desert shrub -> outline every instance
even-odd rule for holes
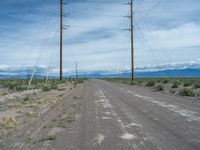
[[[23,101],[30,101],[31,100],[30,97],[27,96],[23,98]]]
[[[142,86],[142,83],[144,83],[140,80],[138,80],[136,81],[138,86]]]
[[[42,91],[46,92],[50,91],[50,88],[47,86],[43,86]]]
[[[51,84],[51,89],[58,89],[58,85],[54,84]]]
[[[23,91],[27,89],[27,87],[22,85],[18,85],[15,87],[16,91]]]
[[[56,135],[52,134],[48,134],[48,136],[47,140],[55,140],[56,139]]]
[[[163,81],[161,79],[157,79],[156,82],[159,83]]]
[[[185,88],[181,90],[180,89],[179,94],[182,96],[190,96],[194,97],[195,95],[195,94],[192,89]]]
[[[136,81],[133,81],[129,82],[129,85],[137,85],[137,82]]]
[[[155,84],[156,83],[152,81],[148,81],[145,85],[147,87],[153,87]]]
[[[73,85],[75,85],[83,83],[85,79],[78,78],[80,79],[74,79]]]
[[[178,81],[174,81],[171,88],[178,88],[179,86],[179,82]]]
[[[82,84],[84,80],[82,79],[77,79],[77,83],[81,84],[81,82]]]
[[[9,93],[5,92],[0,95],[2,96],[7,95]]]
[[[172,89],[171,89],[168,91],[172,94],[175,94],[176,92],[176,90]]]
[[[29,97],[27,96],[25,97],[21,100],[17,101],[18,106],[19,105],[23,105],[28,104],[33,100]]]
[[[51,141],[55,140],[56,139],[56,135],[52,133],[48,133],[48,136],[36,141],[34,141],[34,143],[38,142]]]
[[[196,93],[196,96],[199,97],[200,97],[200,92]]]
[[[75,86],[79,83],[76,81],[74,82],[73,83],[74,87]]]
[[[164,79],[166,80],[163,80],[164,85],[165,84],[169,83],[169,79]]]
[[[28,117],[37,117],[38,115],[38,113],[37,112],[29,111],[25,113]]]
[[[154,86],[155,91],[163,91],[164,89],[163,85],[159,84]]]
[[[193,85],[194,90],[195,89],[200,88],[200,81],[197,81],[199,82],[195,82]]]
[[[188,87],[192,85],[192,84],[193,83],[188,81],[183,84],[184,87]]]
[[[15,117],[4,117],[2,122],[3,126],[7,129],[11,129],[15,128],[18,123],[18,122]]]

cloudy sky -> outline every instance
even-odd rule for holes
[[[67,72],[73,70],[77,61],[79,70],[87,71],[102,70],[109,70],[120,71],[130,69],[130,33],[128,29],[130,28],[129,11],[129,5],[124,5],[130,0],[71,0],[68,4],[63,7],[67,17],[64,18],[64,22],[67,28],[64,32],[64,67]],[[199,0],[135,0],[134,6],[135,14],[135,61],[136,67],[161,65],[166,64],[183,64],[200,62],[200,5]],[[59,64],[59,0],[0,0],[0,66],[15,66],[20,67],[26,65],[49,66],[58,68]]]

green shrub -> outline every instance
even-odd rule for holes
[[[194,97],[195,95],[195,94],[192,89],[185,88],[181,90],[180,89],[179,94],[182,96],[190,96]]]
[[[200,92],[196,93],[196,96],[199,97],[200,97]]]
[[[188,87],[192,85],[192,83],[190,82],[186,82],[182,85],[185,87]]]
[[[79,79],[76,81],[80,84],[83,83],[83,79]]]
[[[169,83],[169,79],[166,79],[162,82],[165,84]]]
[[[152,81],[148,81],[145,85],[147,87],[153,87],[155,84],[156,83]]]
[[[49,90],[51,89],[47,86],[43,86],[42,90],[45,92],[51,91]]]
[[[21,85],[17,85],[15,89],[17,90],[15,91],[22,91],[27,89],[27,87]]]
[[[22,105],[28,104],[33,100],[29,97],[27,96],[25,97],[21,100],[18,101],[17,104]]]
[[[197,81],[199,82],[195,82],[193,85],[194,90],[195,89],[200,88],[200,81]]]
[[[5,92],[0,95],[2,96],[7,95],[9,93]]]
[[[163,91],[164,89],[163,85],[159,84],[154,86],[155,91]]]
[[[129,82],[129,85],[137,85],[137,82],[133,81]]]
[[[15,117],[3,117],[2,121],[3,120],[2,122],[3,126],[7,129],[11,129],[16,128],[16,127],[18,123],[18,122]]]
[[[138,86],[142,86],[142,83],[144,83],[140,80],[138,80],[137,83]]]
[[[54,84],[52,86],[51,84],[51,89],[58,89],[58,86]]]
[[[23,101],[30,101],[31,100],[30,97],[27,96],[23,98]]]
[[[177,81],[173,82],[171,89],[172,88],[178,88],[179,87],[179,83],[180,82]]]
[[[47,140],[55,140],[56,139],[56,135],[52,134],[48,134],[48,136]]]
[[[176,90],[172,89],[171,89],[168,91],[172,94],[175,94],[176,92]]]

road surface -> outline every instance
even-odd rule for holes
[[[75,91],[75,92],[65,96],[61,102],[54,108],[48,111],[31,125],[23,127],[20,131],[2,143],[2,150],[18,149],[57,150],[200,150],[200,102],[188,98],[169,95],[151,91],[147,89],[114,83],[111,83],[101,80],[92,79],[87,81]],[[67,124],[66,128],[59,128],[52,124],[52,121],[58,118],[65,111],[69,111],[76,116],[76,121]],[[23,142],[28,139],[25,133],[29,133],[32,138],[38,139],[47,132],[46,130],[56,131],[56,138],[49,140],[40,140],[33,142]],[[72,103],[74,107],[70,107]]]

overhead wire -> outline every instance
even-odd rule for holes
[[[79,3],[82,5],[83,4],[92,4],[97,5],[95,4],[105,5],[109,5],[107,4],[112,5],[123,5],[126,3],[122,2],[117,3],[109,2],[104,2],[106,1],[102,2],[96,2],[92,1],[94,2],[84,1],[85,2],[77,1],[72,1],[74,2],[71,1],[69,2],[68,3],[68,4]]]
[[[150,50],[152,55],[155,55],[153,51],[152,52],[152,47],[148,42],[148,41],[144,35],[143,31],[139,30],[138,32],[142,33],[141,34],[142,39],[146,46]],[[124,66],[122,65],[126,63],[123,63],[123,61],[126,62],[123,60],[126,60],[126,56],[121,55],[120,66],[120,68]],[[92,27],[86,26],[76,26],[72,25],[72,26],[69,27],[72,28],[90,28]],[[128,29],[116,28],[105,28],[106,31],[106,29],[111,30],[124,30],[124,31]],[[152,9],[147,12],[149,13],[155,9],[155,7],[159,4],[156,4]],[[38,59],[40,59],[42,54],[42,52],[40,52],[39,58],[38,58],[36,62],[37,64],[39,60]],[[146,15],[145,15],[140,19],[146,18]],[[71,42],[68,42],[64,41],[69,44]],[[108,16],[111,17],[115,17],[113,16]],[[138,25],[137,26],[139,29]],[[93,3],[95,3],[94,1]],[[70,47],[69,49],[71,49]],[[144,0],[143,1],[144,3]],[[103,5],[103,2],[102,3]]]
[[[160,47],[158,48],[162,50],[162,54],[165,54],[166,55],[165,59],[166,58],[168,62],[171,62],[170,58],[168,54],[168,51],[166,47],[162,41],[162,40],[159,35],[158,35],[154,32],[151,31],[148,22],[149,24],[151,20],[150,20],[147,22],[146,18],[143,18],[143,21],[146,28],[150,35],[153,35],[151,37],[154,42],[152,43],[158,46],[155,47]],[[143,9],[143,8],[140,4],[141,9]],[[156,6],[158,5],[153,5]],[[159,4],[159,1],[158,2]]]
[[[44,52],[47,48],[47,46],[42,48],[41,47],[39,54],[37,58],[34,66],[33,69],[31,76],[31,77],[28,83],[27,90],[28,90],[31,84],[35,74],[37,70],[37,66]],[[51,27],[50,24],[51,26],[50,22],[53,20],[54,22],[54,18],[52,17],[51,16],[51,21],[48,22],[48,27],[46,28],[44,33],[46,34],[43,34],[43,39],[45,35],[47,37],[48,36],[50,32],[49,28]]]
[[[147,22],[148,15],[147,15],[142,19],[144,20],[142,20],[147,30],[146,30],[149,34],[152,42],[151,42],[154,47],[158,50],[160,50],[163,52],[161,53],[159,52],[161,51],[158,51],[158,54],[160,58],[161,61],[162,59],[161,63],[162,61],[163,63],[163,58],[167,60],[167,62],[171,62],[173,61],[169,58],[172,58],[168,55],[168,51],[167,49],[162,41],[162,40],[159,35],[158,36],[155,32],[151,31],[151,30],[148,23],[151,23],[150,20]],[[159,0],[153,8],[155,9],[155,6],[159,6],[157,4],[161,3],[160,2]],[[144,9],[142,5],[139,6],[141,7],[139,8]],[[160,54],[163,54],[165,55],[164,57]],[[162,73],[163,75],[164,77],[164,73]],[[153,9],[150,10],[153,11]]]
[[[153,60],[157,60],[156,61],[154,61],[158,63],[159,61],[158,57],[152,48],[152,47],[149,43],[144,34],[142,30],[139,29],[136,31],[140,32],[137,34],[142,36],[140,36],[143,41],[147,47],[147,51],[148,49],[150,53],[151,53],[152,57]],[[136,28],[140,28],[137,26],[136,24]]]
[[[140,18],[137,22],[139,22],[144,18],[148,16],[158,5],[162,2],[162,0],[158,0],[149,11],[148,11],[141,17]],[[141,6],[142,6],[142,5],[141,4]]]
[[[33,44],[30,46],[29,51],[28,50],[25,58],[25,59],[22,64],[19,70],[20,74],[21,73],[27,61],[28,60],[29,60],[31,55],[35,50],[38,46],[40,41],[43,37],[44,33],[45,35],[46,29],[50,24],[52,17],[48,15],[46,15],[44,19],[45,20],[47,20],[47,22],[45,26],[43,27],[45,28],[38,28],[40,29],[36,32],[36,36],[37,35],[39,36],[34,39],[35,40]],[[50,14],[48,13],[52,13],[51,12],[50,8],[47,13]]]
[[[54,11],[55,15],[54,20],[54,25],[53,29],[56,29],[53,37],[53,43],[55,46],[55,47],[52,48],[52,53],[50,58],[49,65],[47,69],[45,83],[49,82],[48,81],[48,80],[50,73],[51,69],[52,69],[53,72],[53,67],[51,68],[51,66],[54,65],[55,54],[57,50],[56,47],[57,42],[56,41],[56,40],[59,30],[57,23],[58,20],[57,15],[56,16],[58,9],[57,11],[57,7],[56,6]]]
[[[103,14],[100,15],[96,14],[91,14],[94,16],[99,16],[102,17],[100,16],[106,17],[108,17],[115,18],[113,17],[118,18],[123,18],[126,16],[117,16],[111,15],[105,14],[107,15]],[[116,30],[121,31],[119,30],[124,31],[129,30],[126,28],[116,28],[102,27],[102,29],[107,30],[114,30],[118,31]],[[82,26],[70,25],[70,29],[77,28],[89,29],[92,27],[88,26]],[[121,61],[123,60],[120,60],[120,68],[121,70],[122,62]],[[122,57],[124,56],[122,54],[121,59],[124,59]],[[124,3],[119,4],[122,5],[124,6]],[[105,2],[101,3],[104,4],[104,3]],[[115,3],[114,3],[112,4],[117,4]],[[89,7],[91,7],[90,5]]]
[[[122,79],[123,75],[123,71],[126,69],[124,69],[127,62],[128,61],[130,60],[127,60],[127,56],[130,55],[129,51],[125,50],[127,51],[123,50],[125,51],[122,51],[123,53],[121,57],[122,61],[121,59],[121,63],[120,66],[121,64],[120,68],[121,66],[120,71],[120,76]],[[129,38],[127,38],[130,44],[130,36],[127,37]],[[127,15],[129,12],[129,8],[127,11]],[[124,45],[125,43],[125,38],[124,40]],[[129,19],[129,18],[128,17],[128,19]],[[127,52],[128,52],[128,53],[127,54]]]

